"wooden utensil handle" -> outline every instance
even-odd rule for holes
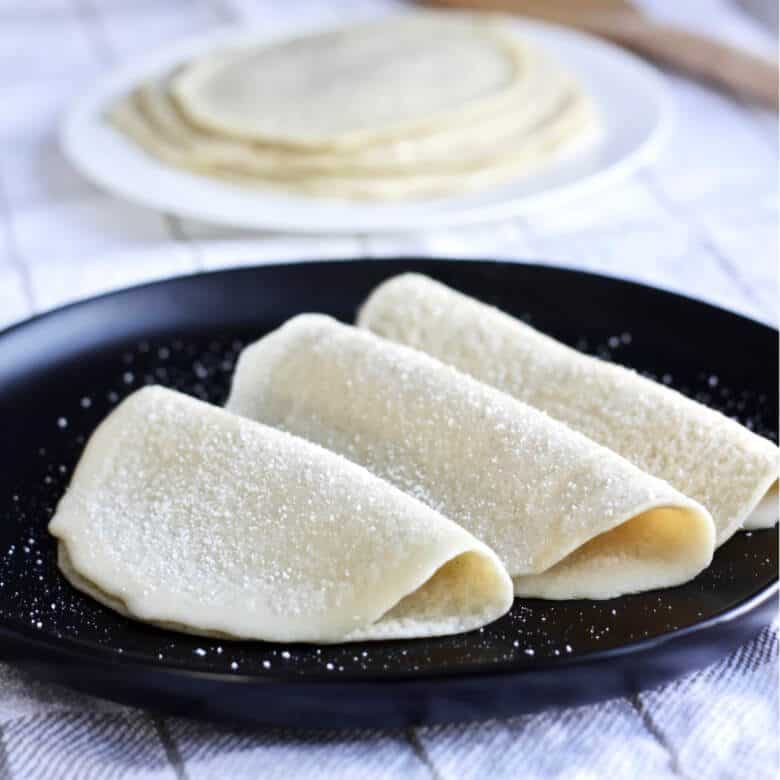
[[[580,18],[578,25],[582,29],[610,40],[658,62],[672,67],[684,73],[714,84],[731,92],[738,97],[774,108],[778,107],[778,67],[777,63],[708,37],[631,14],[597,14]]]
[[[757,56],[723,42],[673,26],[653,21],[621,0],[589,0],[581,5],[573,0],[567,3],[550,1],[546,3],[528,0],[422,0],[425,4],[451,8],[524,13],[578,28],[621,45],[657,62],[718,86],[744,99],[774,108],[778,107],[778,65],[776,61]],[[610,10],[619,7],[625,10]]]

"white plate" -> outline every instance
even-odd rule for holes
[[[138,204],[187,217],[235,227],[319,233],[367,233],[425,229],[494,220],[561,205],[564,200],[588,194],[632,173],[655,154],[668,135],[671,111],[663,79],[654,69],[618,48],[586,35],[545,24],[517,21],[518,31],[552,52],[582,80],[598,105],[604,127],[600,138],[573,155],[556,162],[539,172],[488,190],[452,197],[389,203],[360,202],[289,195],[275,191],[255,191],[172,168],[146,154],[103,120],[107,106],[140,82],[177,64],[218,46],[261,39],[261,30],[233,27],[171,47],[123,67],[103,79],[73,105],[61,128],[61,148],[74,166],[99,186]]]

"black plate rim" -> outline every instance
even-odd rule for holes
[[[170,276],[126,286],[72,301],[33,315],[10,325],[0,330],[0,339],[9,336],[16,331],[82,306],[109,300],[131,292],[138,293],[177,282],[191,282],[204,278],[245,273],[268,267],[284,269],[290,267],[331,265],[337,263],[347,265],[353,262],[366,262],[405,265],[422,262],[441,263],[471,263],[497,266],[512,265],[531,268],[540,268],[581,276],[673,297],[714,311],[721,315],[741,319],[780,335],[780,330],[765,322],[680,292],[630,279],[540,260],[498,260],[493,258],[467,257],[422,256],[412,254],[387,256],[358,256],[346,258],[336,256],[313,259],[289,260],[280,263],[262,262],[252,265],[242,265]]]
[[[206,672],[175,664],[151,664],[127,654],[118,657],[116,651],[89,646],[76,640],[43,638],[27,625],[0,623],[0,639],[21,650],[37,649],[40,655],[76,662],[87,660],[102,663],[121,660],[123,668],[138,674],[162,674],[187,679],[264,687],[270,684],[311,684],[315,686],[385,684],[415,681],[436,683],[492,678],[508,679],[530,673],[548,672],[603,663],[630,655],[641,656],[724,625],[734,624],[769,605],[769,601],[780,597],[780,578],[776,575],[769,584],[734,606],[691,625],[608,649],[595,651],[572,658],[564,657],[542,660],[531,665],[519,665],[512,661],[497,662],[486,668],[478,662],[460,667],[457,671],[419,672],[400,670],[345,672],[337,675],[311,670],[302,678],[293,672],[273,669],[250,675],[239,672]],[[171,276],[120,288],[71,302],[32,316],[0,330],[0,340],[26,328],[73,310],[133,293],[220,276],[249,274],[262,268],[346,265],[353,261],[405,266],[416,263],[472,263],[498,267],[513,265],[565,273],[646,291],[690,303],[726,317],[744,321],[776,334],[780,332],[767,323],[678,292],[632,280],[544,261],[512,260],[473,257],[459,258],[410,255],[347,258],[335,257],[273,263],[264,262]],[[0,648],[0,657],[6,656]]]
[[[305,683],[314,685],[373,684],[393,684],[410,681],[429,682],[463,681],[488,678],[508,678],[529,673],[550,672],[566,668],[586,666],[632,655],[640,656],[645,653],[655,651],[695,635],[705,634],[715,628],[738,621],[756,611],[780,595],[780,584],[776,577],[773,582],[736,606],[708,618],[700,622],[655,636],[603,650],[595,651],[569,659],[565,657],[545,660],[529,666],[520,666],[511,661],[493,663],[489,669],[478,663],[461,667],[458,671],[418,672],[403,669],[378,672],[346,672],[336,675],[318,670],[306,672]],[[274,669],[263,670],[262,674],[249,675],[238,672],[205,672],[178,665],[154,665],[136,658],[129,654],[121,657],[123,667],[138,674],[161,673],[192,679],[216,681],[222,683],[263,686],[276,683],[289,684],[301,683],[305,680],[294,673],[283,673]],[[63,638],[54,642],[48,639],[42,639],[31,629],[21,626],[10,627],[0,624],[0,637],[28,651],[33,647],[64,660],[80,661],[90,660],[100,663],[119,660],[116,651],[85,645],[75,640]]]

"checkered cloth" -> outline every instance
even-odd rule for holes
[[[300,237],[224,230],[133,207],[93,188],[66,165],[55,144],[56,118],[72,98],[113,65],[184,36],[249,16],[269,26],[319,18],[339,21],[400,5],[394,0],[316,0],[272,3],[259,0],[136,0],[4,0],[0,5],[0,320],[1,326],[62,303],[133,283],[199,270],[292,259],[413,254],[469,257],[528,258],[635,279],[705,299],[765,321],[777,323],[777,118],[672,75],[668,85],[678,107],[677,127],[669,146],[652,166],[625,183],[562,210],[483,227],[394,236]],[[658,690],[597,705],[480,724],[388,731],[306,733],[268,729],[234,729],[154,716],[41,684],[13,666],[0,664],[0,779],[71,778],[405,778],[691,778],[776,778],[778,773],[778,634],[776,625],[714,666]],[[728,0],[699,0],[683,3],[641,0],[647,11],[757,50],[776,54],[774,39]]]
[[[9,665],[0,665],[0,722],[3,736],[0,752],[0,776],[30,780],[57,778],[211,778],[350,779],[460,780],[482,778],[514,780],[659,778],[775,780],[778,775],[778,633],[775,625],[715,665],[656,690],[600,704],[483,723],[389,731],[339,731],[309,732],[263,728],[228,728],[176,718],[163,718],[42,684]]]

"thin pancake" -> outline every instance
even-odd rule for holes
[[[478,15],[417,12],[268,45],[265,41],[236,50],[211,53],[156,76],[110,107],[107,120],[158,160],[202,175],[249,187],[278,190],[323,198],[389,200],[444,196],[489,187],[530,173],[562,155],[575,152],[595,138],[600,127],[595,106],[578,81],[557,62],[518,36],[507,19]]]
[[[741,527],[765,527],[777,522],[778,447],[733,420],[633,371],[583,354],[564,345],[504,313],[423,276],[409,274],[393,278],[376,289],[362,307],[358,320],[359,326],[396,341],[421,350],[541,410],[623,456],[643,470],[665,480],[706,507],[715,520],[719,545]],[[765,511],[750,519],[760,502]]]
[[[470,630],[501,616],[511,605],[511,582],[494,554],[461,528],[348,461],[304,441],[163,388],[146,388],[131,395],[101,424],[91,438],[48,530],[60,541],[60,569],[73,585],[111,608],[136,619],[190,633],[272,641],[329,642],[438,635]]]
[[[517,176],[527,174],[564,152],[573,152],[575,143],[584,144],[590,140],[587,130],[593,128],[593,107],[585,97],[574,96],[559,107],[554,115],[544,118],[539,126],[491,145],[486,155],[478,159],[460,158],[453,164],[411,166],[415,173],[391,173],[390,169],[372,174],[348,166],[338,172],[310,174],[257,158],[251,166],[230,159],[220,164],[210,163],[177,142],[165,137],[143,112],[136,97],[115,106],[110,119],[115,125],[153,155],[175,166],[245,186],[276,189],[325,197],[364,199],[395,199],[433,196],[464,192],[498,183]]]
[[[678,584],[692,578],[711,561],[715,529],[707,511],[666,484],[644,473],[622,458],[532,408],[417,351],[409,349],[319,315],[301,315],[245,350],[239,358],[227,409],[299,435],[346,456],[460,524],[495,550],[513,578],[517,594],[557,598],[608,598],[626,593]]]
[[[549,73],[526,94],[518,96],[514,105],[501,115],[480,117],[471,122],[419,135],[414,137],[344,152],[288,149],[223,137],[190,125],[169,96],[165,79],[145,84],[118,103],[139,115],[160,142],[178,148],[190,158],[194,166],[223,166],[258,175],[282,175],[289,177],[310,174],[356,174],[389,175],[468,169],[484,158],[495,154],[495,147],[507,142],[522,143],[525,133],[533,134],[576,103],[577,91],[565,75],[550,67]]]
[[[225,136],[295,148],[344,149],[409,135],[435,127],[450,126],[501,106],[524,75],[525,53],[499,23],[487,16],[417,12],[268,44],[264,41],[235,51],[221,51],[189,64],[172,78],[171,93],[190,123]]]

